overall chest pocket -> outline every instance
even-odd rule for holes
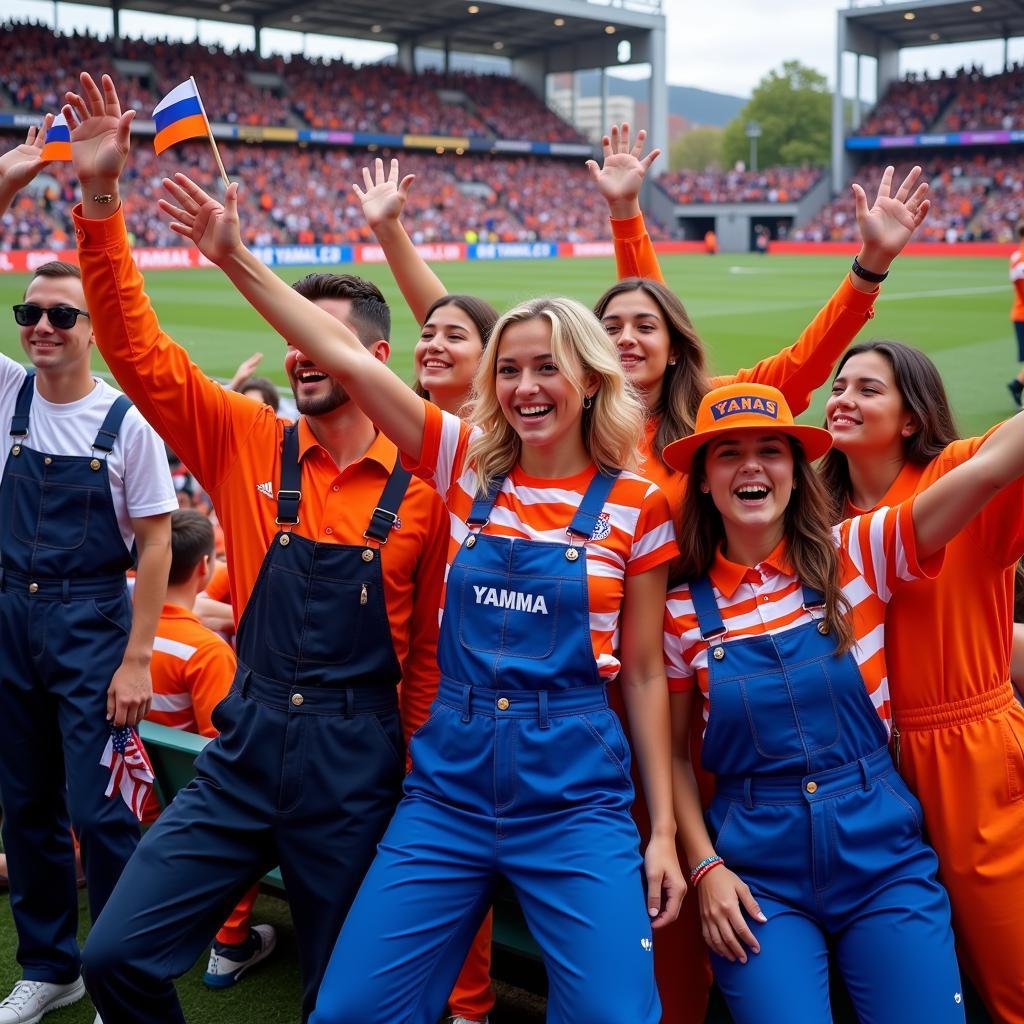
[[[548,658],[554,650],[558,633],[563,580],[549,578],[537,579],[476,572],[464,575],[460,583],[459,620],[459,639],[462,646],[471,651],[491,655],[513,654],[518,658],[537,660]]]
[[[18,476],[14,478],[13,532],[22,542],[39,547],[67,551],[78,550],[88,538],[93,499],[96,491],[90,487],[55,481],[42,481]]]

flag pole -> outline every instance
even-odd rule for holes
[[[195,94],[198,100],[206,128],[207,135],[218,167],[226,188],[230,184],[229,179],[215,140],[209,120],[196,82],[194,76],[189,76],[195,90]]]

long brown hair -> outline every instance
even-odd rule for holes
[[[842,590],[839,579],[839,562],[833,537],[833,504],[823,484],[807,459],[800,441],[788,437],[792,451],[794,488],[784,515],[784,537],[787,543],[787,556],[799,581],[823,594],[825,599],[825,621],[836,639],[839,653],[848,652],[854,641],[852,625],[849,616],[852,607]],[[686,527],[677,530],[681,556],[673,566],[673,577],[676,582],[697,580],[709,572],[718,550],[726,538],[722,517],[711,496],[700,489],[705,477],[706,445],[696,453],[688,478],[679,521]]]
[[[704,347],[682,302],[671,290],[659,282],[644,278],[633,277],[623,279],[608,289],[598,300],[594,307],[595,316],[602,320],[611,301],[618,295],[641,290],[657,305],[664,319],[669,336],[670,363],[666,369],[659,400],[648,412],[659,419],[653,442],[654,453],[663,462],[663,449],[670,443],[693,433],[698,409],[702,399],[711,390],[712,384],[707,367]]]
[[[451,305],[465,313],[473,324],[480,338],[482,349],[486,349],[492,330],[500,314],[486,301],[471,295],[461,294],[448,294],[438,299],[430,306],[425,315],[421,327],[427,324],[436,310]],[[429,399],[430,395],[417,378],[412,388],[420,397]]]
[[[951,443],[960,437],[941,375],[929,357],[917,349],[897,341],[874,340],[854,345],[847,350],[837,366],[835,377],[839,376],[848,360],[854,356],[875,351],[887,359],[892,369],[896,386],[907,409],[914,417],[919,429],[904,441],[904,460],[918,466],[927,465]],[[833,447],[820,462],[819,471],[828,493],[834,496],[837,504],[836,520],[843,518],[843,507],[852,492],[847,455]]]

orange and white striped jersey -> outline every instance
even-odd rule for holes
[[[1011,254],[1009,264],[1009,277],[1014,289],[1014,300],[1011,312],[1011,321],[1024,321],[1024,246]]]
[[[644,573],[669,561],[678,554],[668,501],[651,481],[624,471],[613,485],[599,523],[586,547],[592,645],[600,676],[610,680],[616,676],[621,666],[616,656],[619,641],[618,628],[626,576]],[[597,468],[592,466],[572,477],[556,479],[530,478],[518,466],[507,476],[492,511],[486,533],[565,544],[567,529]],[[470,531],[466,524],[476,492],[476,475],[467,461],[467,447],[479,430],[426,401],[425,431],[419,465],[408,468],[434,485],[446,503],[451,521],[448,566]]]
[[[839,556],[839,572],[842,589],[850,604],[855,642],[851,650],[874,706],[888,729],[891,716],[884,646],[885,610],[890,597],[903,581],[935,576],[942,566],[942,551],[922,563],[918,562],[911,511],[912,501],[849,519],[833,528],[833,537]],[[812,621],[812,615],[804,609],[802,586],[789,565],[784,541],[760,564],[752,568],[728,561],[720,550],[709,574],[726,629],[724,644],[749,636],[779,633]],[[672,692],[685,692],[694,686],[694,677],[705,698],[704,719],[709,715],[708,643],[702,639],[688,585],[683,584],[670,590],[666,602],[664,645],[667,678]]]
[[[234,652],[226,642],[202,624],[193,613],[178,605],[164,604],[154,640],[151,667],[153,690],[152,708],[147,718],[158,724],[211,737],[218,734],[211,721],[212,711],[227,694],[235,674],[236,662]]]

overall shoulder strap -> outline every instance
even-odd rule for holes
[[[411,474],[403,465],[399,454],[375,508],[364,536],[383,544],[387,542],[388,537],[398,518],[397,511],[404,497],[410,482]]]
[[[727,631],[719,609],[709,577],[706,575],[688,583],[702,639],[706,641],[724,635]]]
[[[278,508],[276,521],[278,525],[297,525],[299,521],[298,509],[301,498],[301,469],[298,456],[298,423],[285,426],[281,448],[281,465],[280,488],[277,493]]]
[[[110,407],[92,445],[93,449],[108,454],[112,451],[125,416],[132,406],[132,402],[123,394],[118,396]]]
[[[10,435],[16,438],[23,437],[28,433],[29,413],[34,393],[35,369],[29,369],[17,395],[15,409],[11,422]]]
[[[599,470],[592,479],[568,528],[569,532],[588,539],[593,536],[598,520],[610,492],[619,475],[619,470],[609,474]]]
[[[492,480],[490,488],[486,496],[478,493],[474,501],[466,521],[467,525],[471,527],[483,527],[488,522],[490,514],[497,497],[501,490],[507,475],[502,475]]]

